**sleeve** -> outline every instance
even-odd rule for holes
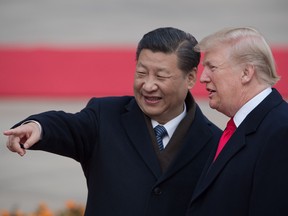
[[[98,124],[97,111],[97,106],[96,99],[91,99],[88,104],[84,109],[79,112],[74,114],[61,111],[51,111],[45,112],[31,116],[26,119],[18,124],[18,125],[26,121],[33,120],[39,122],[42,128],[42,139],[38,143],[31,147],[32,150],[41,150],[57,154],[75,159],[77,161],[82,163],[85,159],[89,158],[93,148],[97,145]]]

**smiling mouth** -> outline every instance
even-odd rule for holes
[[[154,97],[144,96],[144,98],[147,103],[151,103],[154,104],[158,102],[163,98],[160,97],[156,97],[152,96]]]

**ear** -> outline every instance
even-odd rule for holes
[[[187,77],[188,85],[188,89],[193,89],[191,88],[195,85],[197,78],[197,71],[198,71],[197,67],[195,67],[188,73]]]
[[[242,84],[245,84],[251,82],[251,81],[253,78],[256,72],[255,73],[255,69],[254,65],[248,64],[244,67],[244,68],[241,75],[241,80]]]

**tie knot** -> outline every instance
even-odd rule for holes
[[[157,125],[154,129],[156,136],[159,137],[163,138],[167,133],[167,132],[164,126],[160,125]]]
[[[233,117],[231,118],[230,119],[227,123],[226,129],[224,130],[230,130],[235,131],[236,130],[236,126],[234,122]]]

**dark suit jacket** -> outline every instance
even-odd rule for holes
[[[215,153],[216,149],[210,158],[194,192],[188,213],[189,216],[272,216],[288,216],[288,113],[288,105],[274,88],[272,93],[261,102],[245,119],[239,126],[218,157],[216,161],[212,164],[213,157]]]
[[[193,190],[210,153],[212,145],[216,145],[222,132],[204,117],[198,106],[196,108],[195,117],[186,134],[178,155],[166,171],[162,174],[158,159],[152,145],[151,137],[148,130],[144,115],[133,97],[126,96],[122,97],[93,98],[81,112],[74,114],[65,113],[61,111],[50,111],[28,118],[39,121],[43,128],[43,139],[32,148],[42,150],[74,158],[81,163],[87,181],[88,195],[86,210],[86,215],[93,216],[162,216],[184,216],[188,206]]]

